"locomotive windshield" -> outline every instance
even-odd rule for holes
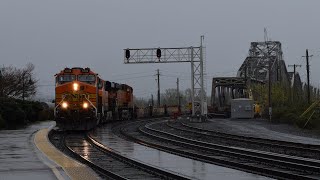
[[[78,75],[78,81],[84,82],[92,84],[95,83],[95,79],[96,79],[95,75]]]
[[[75,80],[75,78],[76,80],[75,75],[61,75],[59,76],[58,77],[58,82],[61,83],[70,82]]]

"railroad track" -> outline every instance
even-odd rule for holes
[[[139,132],[145,136],[150,138],[153,140],[147,140],[141,136],[132,136],[126,131],[122,131],[122,134],[138,143],[146,145],[172,153],[206,162],[234,168],[249,172],[267,176],[279,179],[320,179],[320,161],[316,160],[279,154],[254,150],[250,149],[225,146],[191,139],[190,137],[183,137],[183,136],[167,132],[163,130],[152,128],[157,122],[148,123],[142,124],[139,128]]]
[[[81,162],[86,164],[90,167],[97,171],[103,178],[114,179],[123,179],[121,180],[130,179],[178,179],[180,180],[189,179],[183,176],[167,171],[148,165],[142,163],[124,156],[101,144],[93,138],[91,136],[89,132],[86,135],[78,133],[66,133],[62,136],[62,140],[64,144],[64,147],[68,150],[71,155]]]
[[[192,126],[182,122],[178,121],[170,122],[168,121],[166,125],[169,127],[174,129],[178,131],[190,133],[195,139],[200,138],[203,140],[210,142],[216,142],[221,144],[244,147],[266,151],[302,157],[316,159],[320,159],[320,145],[305,144],[285,141],[269,139],[253,137],[249,136],[244,136],[226,133],[216,131],[212,130],[208,130],[201,128]]]

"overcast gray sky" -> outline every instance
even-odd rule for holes
[[[181,77],[181,90],[190,87],[190,64],[132,65],[123,64],[123,48],[199,46],[200,35],[205,35],[206,55],[208,79],[207,83],[210,94],[211,77],[216,76],[234,76],[247,55],[251,41],[263,41],[263,28],[267,28],[269,38],[282,42],[284,57],[287,64],[301,64],[305,66],[298,69],[304,79],[306,78],[305,61],[300,57],[304,55],[306,47],[310,49],[310,54],[314,54],[311,63],[312,83],[318,87],[320,74],[319,70],[320,50],[319,36],[320,30],[319,18],[320,14],[320,2],[316,0],[195,0],[163,0],[159,1],[149,0],[7,0],[0,0],[0,64],[22,67],[28,62],[32,62],[36,67],[36,74],[39,78],[39,96],[53,96],[54,87],[45,85],[53,85],[54,80],[53,75],[65,67],[71,67],[76,66],[89,67],[98,73],[105,79],[129,84],[134,87],[137,96],[148,96],[152,93],[156,95],[156,83],[154,74],[158,67],[161,72],[161,89],[175,88],[176,77]]]

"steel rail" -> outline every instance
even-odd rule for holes
[[[217,137],[225,136],[222,138],[226,138],[236,140],[247,141],[251,143],[258,143],[281,147],[292,148],[299,150],[304,150],[315,153],[320,153],[320,145],[308,144],[307,144],[292,142],[278,140],[263,138],[248,136],[244,136],[227,133],[211,130],[201,128],[197,127],[191,126],[182,122],[180,122],[182,125],[188,128],[197,130],[202,132],[202,134],[208,133],[213,133],[209,135],[212,136],[219,136]],[[208,135],[210,134],[206,134],[207,135]]]
[[[151,131],[155,132],[175,138],[179,140],[177,143],[182,143],[182,141],[186,142],[188,145],[192,145],[205,150],[214,151],[218,151],[224,154],[228,154],[233,155],[240,157],[252,159],[264,162],[268,162],[272,164],[276,164],[281,165],[284,167],[290,167],[298,170],[302,168],[306,170],[311,170],[315,172],[320,172],[320,161],[314,159],[304,158],[280,154],[255,150],[243,148],[225,146],[206,142],[191,139],[174,134],[159,130],[149,127],[150,125],[155,123],[151,123],[147,125],[146,124],[145,128]]]
[[[121,130],[120,129],[120,133],[126,138],[135,142],[149,147],[158,149],[185,157],[205,162],[209,163],[223,166],[248,172],[262,175],[274,178],[281,179],[318,179],[306,176],[293,174],[290,172],[272,170],[272,169],[260,167],[248,164],[243,164],[232,161],[230,161],[212,156],[205,155],[182,150],[169,147],[170,146],[165,146],[157,144],[158,143],[148,142],[144,141],[139,138],[132,136]],[[151,134],[152,137],[161,139],[162,140],[164,138],[154,135]]]
[[[296,174],[291,171],[282,170],[270,169],[270,167],[261,167],[253,165],[249,163],[240,163],[233,161],[228,160],[212,155],[206,155],[192,152],[184,150],[177,149],[167,146],[160,145],[152,142],[147,142],[140,139],[132,136],[121,130],[121,134],[127,138],[132,140],[140,144],[146,145],[155,148],[159,149],[186,157],[199,160],[210,163],[230,167],[241,170],[249,172],[263,175],[275,178],[286,179],[318,179],[318,177],[314,177],[305,175],[299,171],[300,174]],[[181,145],[185,147],[192,147],[198,149],[202,149],[203,148],[212,152],[212,148],[209,148],[197,145],[179,141],[167,138],[147,132],[140,127],[139,131],[144,134],[163,141]],[[304,167],[317,168],[318,167],[312,167],[304,165]],[[290,162],[285,164],[287,165],[290,164]],[[223,153],[226,151],[219,151]],[[234,156],[236,154],[231,152]],[[258,159],[262,159],[259,156]],[[278,160],[277,162],[282,162]],[[248,157],[248,155],[245,156]],[[237,155],[238,156],[239,152]]]
[[[251,144],[264,146],[270,148],[279,148],[285,151],[289,150],[290,151],[300,152],[307,155],[311,156],[312,155],[307,153],[317,154],[320,154],[320,149],[309,148],[309,144],[302,144],[298,143],[275,140],[269,139],[259,138],[244,136],[229,134],[212,131],[208,130],[208,131],[196,127],[194,128],[191,126],[184,126],[181,122],[182,126],[189,128],[191,129],[185,129],[172,125],[168,122],[167,121],[167,126],[171,128],[173,128],[177,130],[196,134],[209,137],[217,138],[221,139],[234,141],[244,143],[249,143]],[[282,154],[286,154],[284,153],[279,153]],[[306,145],[306,147],[302,146]]]
[[[271,169],[254,166],[255,165],[242,164],[235,162],[217,158],[204,155],[181,150],[168,147],[169,146],[164,146],[154,143],[147,142],[143,141],[140,139],[129,135],[124,132],[120,133],[126,137],[126,138],[131,140],[142,145],[148,146],[149,147],[158,149],[166,152],[171,153],[182,156],[188,158],[197,160],[209,163],[240,170],[245,171],[251,173],[258,174],[274,178],[281,179],[313,179],[300,175],[293,175],[292,173],[288,173],[279,171],[271,170]]]
[[[66,141],[64,139],[64,144],[65,146],[72,154],[73,155],[77,158],[80,159],[88,164],[92,167],[100,172],[101,172],[108,177],[112,178],[113,179],[125,180],[129,180],[129,179],[117,174],[105,169],[105,168],[102,167],[97,165],[93,162],[83,157],[72,149],[71,147],[67,145]]]
[[[160,177],[164,179],[174,179],[185,180],[189,180],[190,178],[185,177],[182,175],[167,171],[163,169],[160,169],[148,164],[148,165],[144,163],[134,159],[124,156],[117,152],[107,147],[96,140],[92,137],[92,135],[87,133],[87,135],[86,137],[90,143],[91,144],[93,145],[103,152],[110,154],[118,159],[120,159],[126,163],[127,163],[135,167],[141,168],[142,169],[152,174],[155,174]]]

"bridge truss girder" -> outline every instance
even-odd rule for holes
[[[247,57],[239,69],[237,77],[245,77],[254,79],[266,82],[269,81],[269,60],[271,63],[271,82],[280,81],[280,82],[284,81],[288,81],[288,75],[286,67],[283,58],[283,54],[281,44],[279,41],[267,41],[265,42],[251,42],[251,47],[250,45],[249,53]]]

